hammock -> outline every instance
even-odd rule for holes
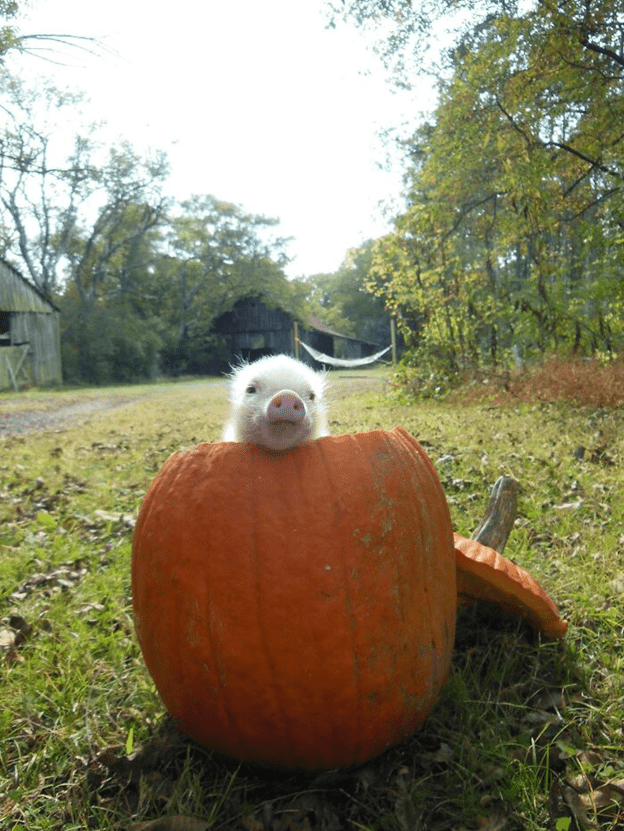
[[[379,360],[383,355],[391,349],[390,346],[373,355],[357,359],[353,359],[349,360],[336,358],[320,352],[304,343],[303,341],[299,340],[299,344],[316,360],[321,363],[337,367],[351,368],[363,366],[372,364]]]

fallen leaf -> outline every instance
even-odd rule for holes
[[[395,801],[394,809],[395,815],[403,831],[416,831],[419,827],[419,816],[414,805],[410,791],[407,787],[405,781],[405,777],[410,771],[406,768],[401,768],[396,779],[396,787],[397,795]]]
[[[49,590],[54,587],[64,589],[71,588],[87,574],[87,568],[82,565],[82,561],[78,560],[73,563],[63,564],[47,572],[34,574],[27,578],[10,596],[11,600],[18,602],[26,598],[36,589],[42,589]]]
[[[134,527],[135,523],[135,519],[132,515],[119,512],[120,513],[109,512],[98,509],[93,514],[96,519],[100,521],[123,524],[129,527]]]
[[[23,645],[32,632],[33,627],[21,615],[12,615],[9,619],[9,627],[3,627],[0,631],[0,653],[9,661],[13,661],[18,660],[18,648]]]
[[[211,824],[197,818],[179,815],[173,815],[175,816],[165,817],[159,819],[131,824],[126,831],[207,831]]]
[[[15,647],[15,633],[11,630],[7,628],[2,628],[0,631],[0,652],[8,661],[13,661],[17,659],[17,651]]]
[[[591,803],[597,812],[603,813],[610,809],[615,809],[624,806],[624,787],[615,783],[608,783],[593,791],[589,796],[591,799]]]
[[[595,824],[591,821],[587,815],[587,807],[584,803],[580,795],[571,787],[563,785],[561,789],[562,795],[568,807],[572,813],[580,829],[588,830],[596,828]]]
[[[496,799],[487,795],[481,798],[481,806],[491,806],[492,813],[488,816],[480,816],[477,820],[480,831],[500,831],[506,826],[508,819],[507,809],[503,803]]]

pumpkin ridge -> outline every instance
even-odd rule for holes
[[[214,565],[214,558],[205,558],[202,563],[203,573],[201,582],[198,580],[198,588],[205,586],[206,590],[200,611],[208,616],[206,623],[201,629],[201,635],[207,637],[208,648],[206,657],[210,662],[203,662],[208,677],[204,680],[208,683],[212,682],[218,689],[227,686],[227,668],[223,661],[219,660],[220,651],[217,638],[214,614],[215,603],[212,590]],[[183,451],[177,451],[180,455],[176,474],[169,486],[168,492],[169,504],[176,505],[176,495],[179,482],[184,480],[185,472],[185,465],[196,468],[198,482],[207,473],[210,465],[216,463],[208,443],[202,443]],[[220,715],[227,719],[228,730],[236,734],[236,738],[239,743],[244,737],[240,724],[227,697],[220,695],[219,700]],[[181,661],[183,649],[179,649],[177,660]]]
[[[214,559],[208,557],[203,560],[204,573],[202,583],[206,590],[203,598],[204,608],[207,612],[206,626],[202,628],[202,634],[207,637],[208,653],[206,657],[210,660],[210,664],[204,663],[207,675],[206,682],[210,684],[210,679],[214,679],[213,683],[219,687],[223,685],[223,677],[227,670],[219,659],[220,651],[216,633],[215,602],[212,587],[214,583]],[[207,472],[206,468],[215,463],[211,449],[207,450],[207,443],[203,443],[187,451],[190,460],[196,463],[198,468],[198,481]],[[229,731],[236,734],[236,739],[240,744],[244,738],[243,731],[227,696],[220,696],[219,701],[221,713],[226,717]],[[170,489],[171,495],[175,497],[178,480],[182,473],[180,464],[177,475],[171,484]],[[227,686],[227,674],[224,682]]]
[[[427,516],[428,501],[423,498],[423,479],[426,473],[430,474],[426,478],[431,479],[431,472],[428,467],[422,469],[415,465],[410,471],[411,484],[416,483],[416,487],[412,488],[415,497],[409,508],[412,518],[412,524],[420,530],[423,538],[413,541],[414,549],[420,548],[426,552],[430,549],[432,542],[432,534],[428,523],[423,523],[422,519]],[[421,641],[423,645],[428,644],[433,654],[438,653],[433,630],[434,610],[431,594],[428,589],[428,581],[424,581],[422,586],[420,600],[426,608],[425,618],[428,623],[428,631],[423,634]],[[429,679],[429,695],[439,681],[433,674]],[[419,451],[420,445],[416,446],[410,442],[409,446]],[[407,443],[402,441],[401,446],[405,447]],[[391,441],[387,437],[386,441]]]
[[[416,439],[401,427],[395,427],[390,433],[408,452],[415,453],[420,463],[410,469],[412,491],[418,502],[418,512],[414,504],[412,511],[416,526],[422,535],[418,542],[424,551],[431,551],[433,542],[433,528],[445,527],[448,531],[448,543],[453,549],[452,525],[447,501],[437,473],[429,457]],[[433,621],[437,619],[437,608],[433,598],[439,597],[439,588],[429,579],[423,582],[422,593],[427,610],[426,618],[429,624],[429,628],[427,640],[433,653],[442,657],[444,651],[444,643],[437,643],[433,628]],[[429,679],[430,693],[441,686],[445,679],[439,679],[433,672]],[[433,515],[430,494],[432,485],[436,486],[442,498],[437,501]],[[451,632],[446,624],[445,629],[446,639],[454,642],[455,635],[454,624]],[[446,576],[455,583],[456,576],[454,569]],[[438,667],[438,661],[432,661],[433,666]]]
[[[246,737],[237,715],[235,715],[234,710],[227,695],[221,697],[220,704],[223,711],[228,719],[228,729],[236,733],[236,737],[233,741],[234,746],[235,744],[243,745]],[[217,683],[221,684],[221,671],[219,665],[219,656],[221,653],[221,649],[213,631],[213,627],[209,624],[206,628],[208,635],[208,640],[214,663],[214,669],[217,680]],[[212,613],[215,606],[215,602],[213,598],[209,599],[210,615],[212,618]],[[212,575],[208,578],[212,584]],[[225,683],[226,687],[228,682],[226,675]],[[208,592],[209,598],[211,597],[210,591]],[[232,591],[236,591],[235,586]]]
[[[353,758],[359,758],[361,754],[362,718],[363,718],[362,709],[363,695],[362,678],[357,649],[356,624],[351,593],[349,587],[349,576],[345,562],[341,560],[342,583],[345,594],[345,611],[349,625],[349,633],[351,641],[351,653],[353,660],[353,677],[356,694],[355,720],[356,724],[355,739],[352,749]],[[328,462],[327,451],[335,449],[334,445],[317,441],[315,445],[327,476],[332,486],[331,492],[340,494],[340,490],[334,488],[334,478],[332,474],[332,466]],[[365,455],[360,446],[356,444],[359,455],[367,461]],[[340,458],[338,458],[334,469],[340,470]],[[345,513],[344,504],[340,510]]]
[[[217,657],[218,653],[214,633],[210,624],[204,630],[207,637],[210,655],[213,664],[213,668],[206,665],[207,671],[209,675],[213,673],[219,684],[221,681]],[[237,733],[238,740],[242,737],[240,728],[233,714],[232,709],[227,699],[221,702],[222,709],[228,721],[228,725],[229,729]],[[210,591],[207,592],[207,603],[211,613],[213,606],[213,601],[211,600]]]
[[[262,559],[260,555],[259,535],[258,530],[261,526],[257,503],[253,495],[252,473],[250,469],[248,479],[250,486],[252,511],[251,538],[252,548],[249,554],[252,558],[255,577],[254,591],[255,609],[255,618],[263,654],[264,665],[269,671],[269,680],[267,686],[271,690],[273,701],[272,719],[277,715],[280,722],[281,732],[280,740],[286,745],[291,756],[295,754],[294,734],[291,722],[285,717],[288,710],[286,704],[288,696],[284,697],[284,690],[278,682],[279,672],[267,646],[269,640],[265,614],[263,614],[263,587],[267,581],[262,571]],[[276,461],[288,462],[288,456],[272,457]],[[262,447],[256,451],[263,456],[267,453]]]
[[[426,489],[426,485],[423,481],[425,472],[416,465],[410,468],[409,473],[403,472],[404,479],[409,479],[410,488],[414,498],[409,504],[408,509],[412,518],[412,524],[419,530],[420,536],[416,539],[410,541],[413,547],[413,556],[422,556],[422,552],[427,552],[431,544],[431,535],[428,528],[423,528],[423,517],[427,516],[426,506],[423,494]],[[421,586],[417,601],[426,607],[426,615],[420,614],[421,622],[424,617],[428,624],[426,633],[420,632],[421,652],[431,648],[431,654],[436,654],[436,650],[430,646],[434,642],[432,614],[432,607],[426,581]],[[428,694],[431,695],[431,690],[437,682],[437,678],[432,675],[428,678]],[[402,447],[413,451],[415,445],[400,441]],[[402,695],[404,700],[411,703],[407,690],[403,690]],[[391,444],[391,438],[384,436],[386,443]],[[429,561],[426,568],[430,570]],[[398,433],[402,440],[402,434]]]
[[[403,581],[398,580],[394,582],[397,592],[397,598],[398,606],[397,610],[405,620],[410,614],[410,599],[407,594],[408,587],[403,584]],[[409,502],[407,506],[407,511],[412,519],[412,523],[418,523],[419,514],[415,502]],[[394,448],[389,434],[384,434],[384,442],[387,448],[388,455],[390,460],[395,461],[394,454]],[[415,468],[410,471],[409,478],[403,470],[401,476],[403,482],[403,486],[411,484],[417,472]],[[411,541],[412,547],[412,556],[416,556],[415,547],[415,541]],[[396,564],[394,568],[398,571]]]

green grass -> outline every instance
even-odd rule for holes
[[[81,423],[0,439],[0,627],[5,637],[21,629],[17,645],[0,655],[0,829],[120,829],[164,816],[183,815],[204,821],[196,827],[287,830],[312,829],[519,829],[618,828],[624,824],[624,481],[624,416],[621,411],[558,403],[399,404],[379,371],[333,374],[331,429],[336,433],[402,425],[425,445],[445,487],[455,529],[468,536],[480,520],[491,485],[502,474],[514,475],[521,483],[520,516],[505,553],[538,578],[571,623],[567,637],[559,642],[544,642],[522,623],[486,609],[461,610],[451,678],[429,720],[416,735],[360,769],[314,777],[266,774],[219,758],[183,738],[167,718],[142,661],[133,630],[130,590],[131,524],[154,473],[174,449],[218,437],[227,407],[222,381],[2,396],[0,413],[53,409],[103,395],[125,399],[117,409],[91,412]]]

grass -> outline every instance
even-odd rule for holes
[[[575,401],[517,398],[400,404],[379,371],[333,375],[332,433],[402,425],[424,444],[445,486],[455,529],[468,536],[480,520],[490,487],[501,473],[515,476],[521,484],[520,515],[505,553],[538,578],[571,623],[562,642],[544,642],[521,622],[482,608],[461,610],[451,678],[429,720],[416,735],[356,771],[334,771],[314,777],[267,774],[218,757],[186,740],[167,718],[142,661],[133,630],[130,590],[132,521],[155,471],[175,448],[218,438],[226,408],[223,382],[196,382],[105,391],[120,404],[113,410],[92,411],[79,422],[0,439],[0,827],[4,829],[148,829],[147,822],[168,817],[158,828],[271,830],[364,829],[411,831],[616,829],[624,825],[624,476],[624,414],[575,393]],[[49,409],[97,396],[94,390],[1,397],[0,414]]]

